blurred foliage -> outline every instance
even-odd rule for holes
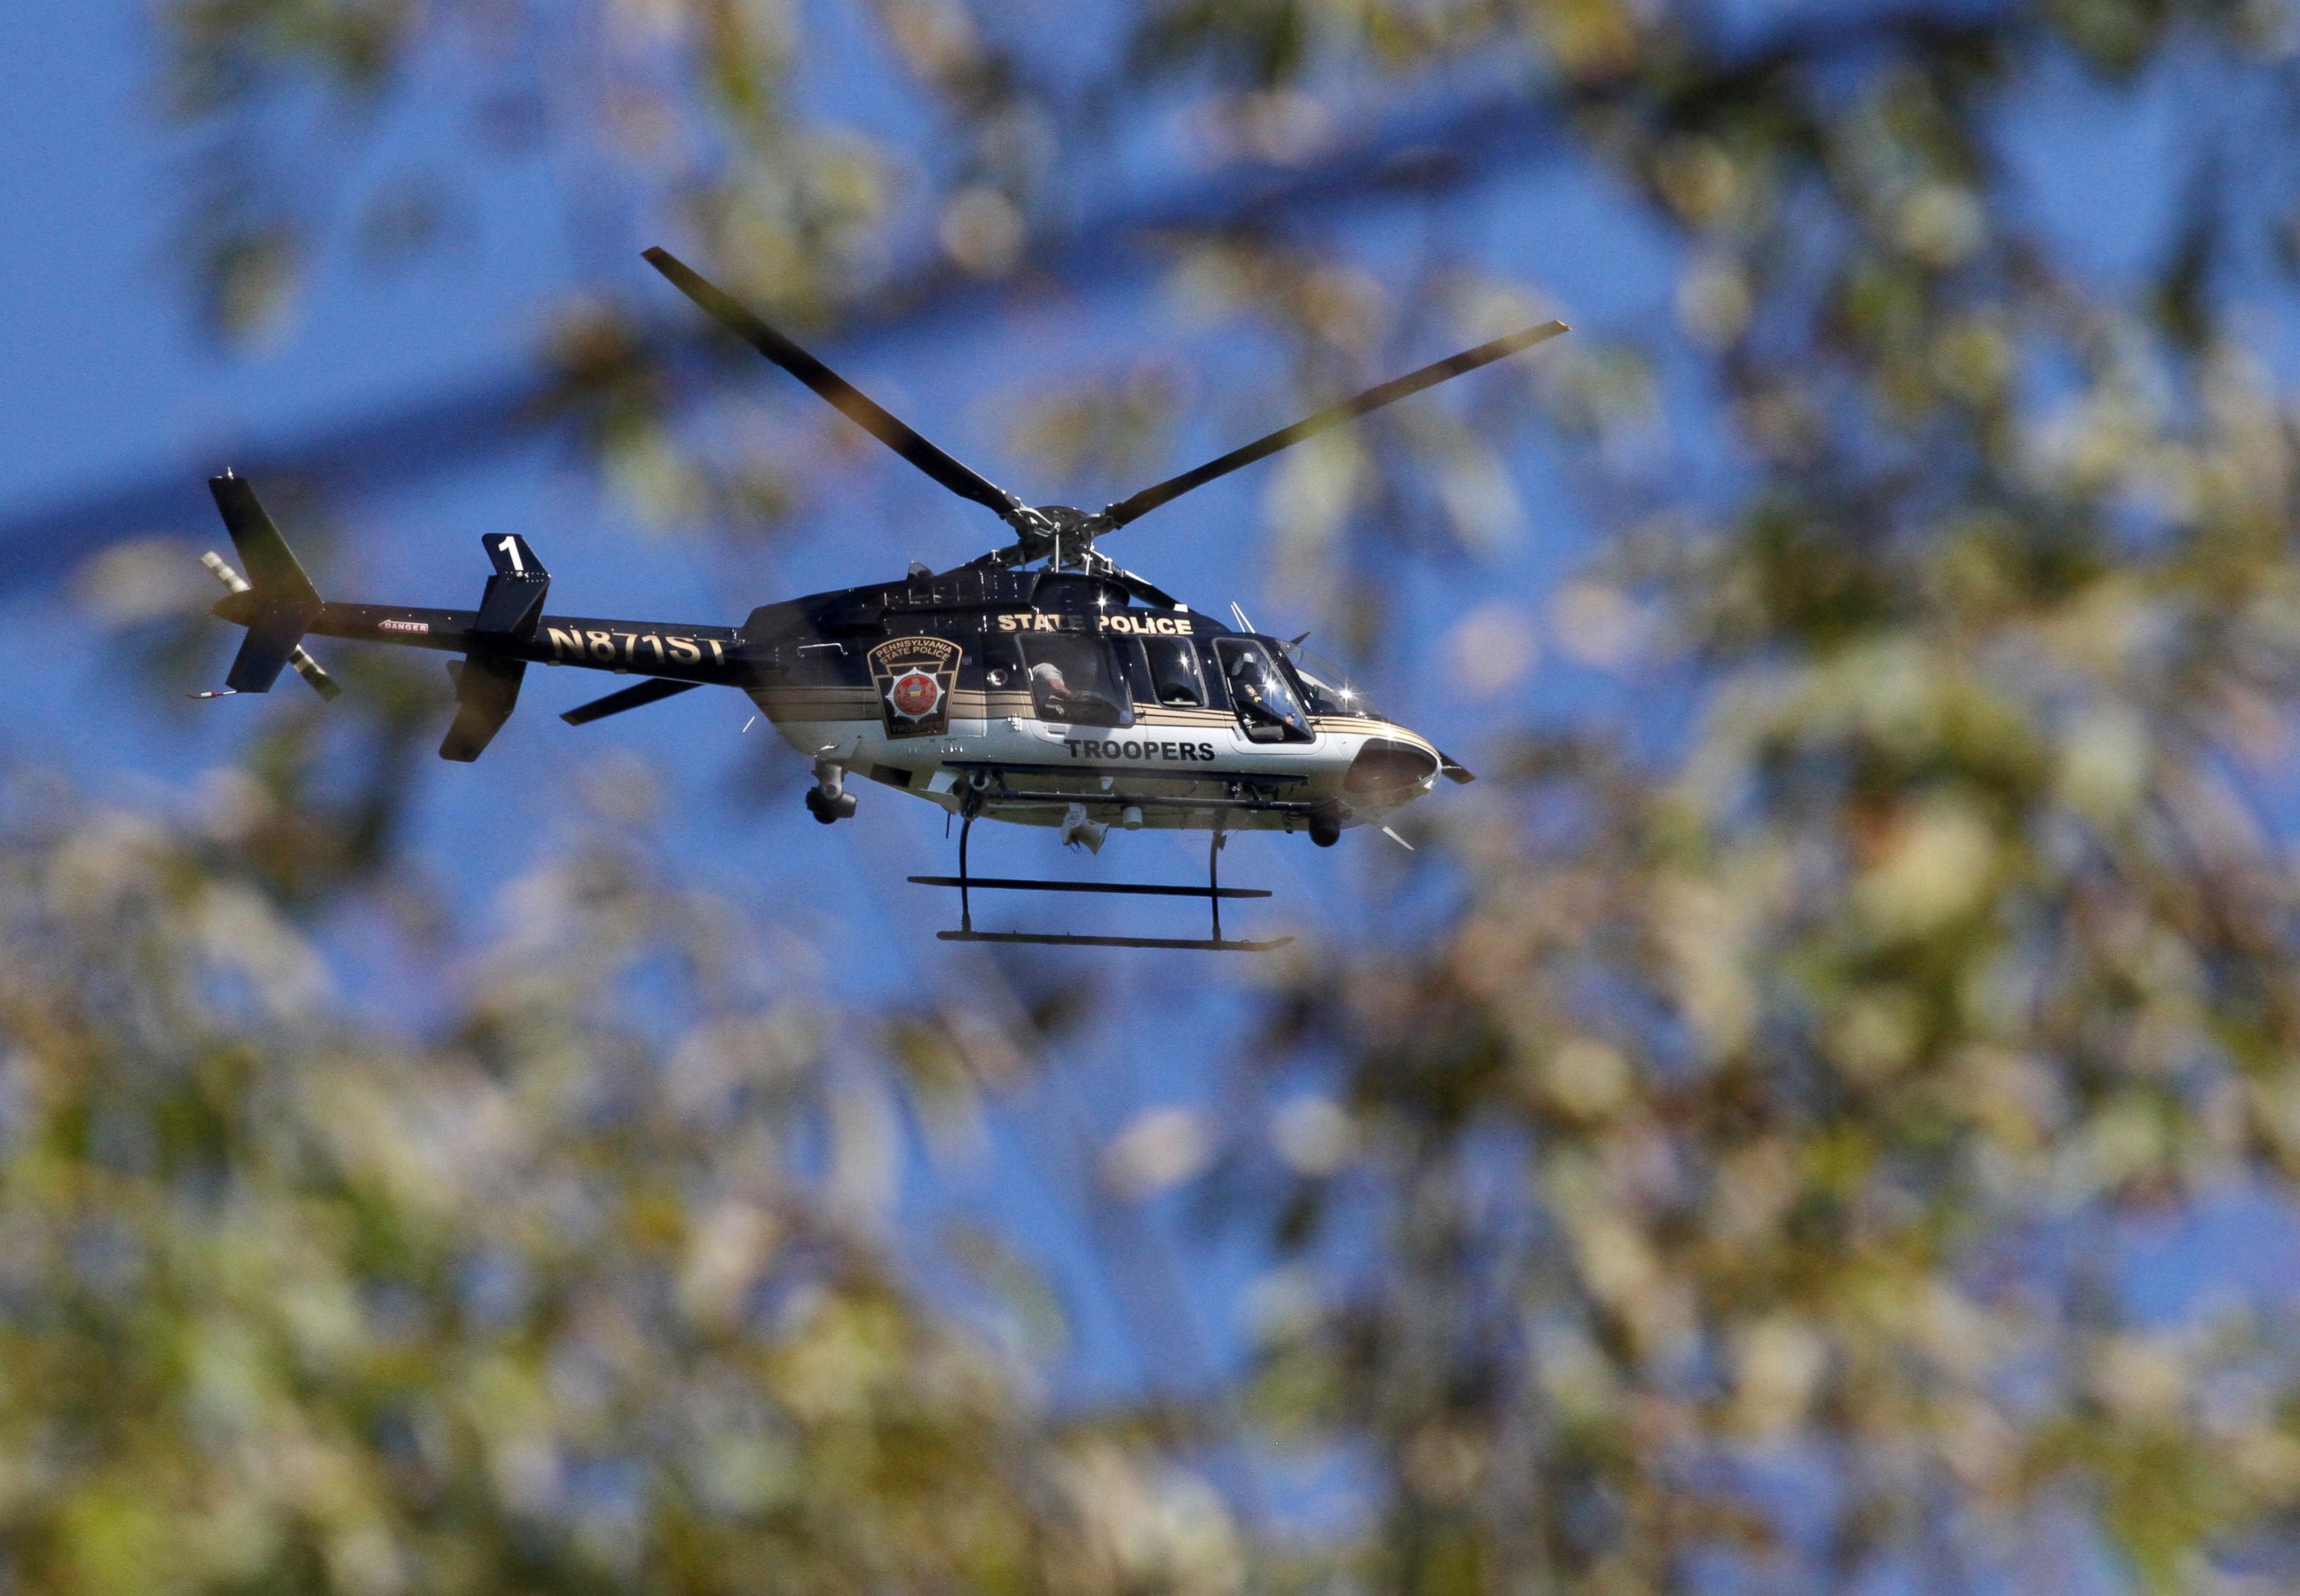
[[[889,1256],[884,1090],[835,1043],[850,1025],[793,980],[793,952],[724,902],[669,882],[633,841],[604,835],[511,888],[503,937],[428,973],[443,1010],[407,1027],[348,1022],[329,990],[328,961],[242,862],[257,792],[228,785],[179,822],[88,809],[37,782],[16,785],[0,833],[0,1010],[10,1049],[0,1074],[0,1559],[24,1590],[669,1591],[1237,1588],[1239,1552],[1226,1514],[1209,1491],[1096,1424],[1058,1421],[999,1341],[921,1306]],[[658,1035],[632,1018],[654,1006],[680,1016]]]
[[[309,928],[388,879],[389,826],[354,868],[290,845],[312,764],[291,726],[200,816],[169,826],[19,791],[6,838],[0,1358],[0,1552],[27,1588],[448,1588],[1712,1590],[2286,1589],[2300,1573],[2300,1329],[2284,1282],[2246,1282],[2173,1312],[2134,1287],[2143,1245],[2245,1205],[2290,1222],[2300,1148],[2300,963],[2289,852],[2300,615],[2295,416],[2260,352],[2290,341],[2295,19],[2271,0],[1749,7],[1605,0],[1153,0],[1086,17],[952,0],[879,0],[862,53],[818,12],[773,0],[183,0],[163,8],[173,104],[196,134],[188,252],[221,331],[261,331],[332,238],[424,241],[462,215],[450,173],[399,172],[361,190],[342,129],[455,116],[475,147],[559,152],[575,218],[610,234],[670,224],[738,289],[810,330],[1019,274],[1129,160],[1245,187],[1291,170],[1401,209],[1474,201],[1480,145],[1415,166],[1416,114],[1495,94],[1676,262],[1675,324],[1572,347],[1273,468],[1270,517],[1285,560],[1362,649],[1380,640],[1403,561],[1497,546],[1518,518],[1497,453],[1540,414],[1621,536],[1536,620],[1477,575],[1476,647],[1618,678],[1617,710],[1496,735],[1483,782],[1422,818],[1421,885],[1458,897],[1441,926],[1391,947],[1325,943],[1279,967],[1221,1115],[1167,1110],[1128,1126],[1099,1168],[1121,1201],[1181,1189],[1269,1257],[1245,1379],[1187,1418],[1056,1412],[985,1314],[920,1284],[871,1191],[894,1133],[824,1135],[863,1167],[801,1171],[809,1119],[897,1078],[924,1122],[1028,1077],[1038,1028],[942,1015],[838,1016],[714,906],[604,845],[540,870],[498,948],[438,953],[446,1010],[396,1033],[346,1018]],[[1226,346],[1266,354],[1218,404],[1265,423],[1551,308],[1543,288],[1429,240],[1376,267],[1287,214],[1232,207],[1219,228],[1168,229],[1171,299]],[[618,305],[579,305],[543,351],[554,403],[609,471],[668,515],[785,512],[805,486],[779,439],[685,403],[701,380]],[[2045,222],[2012,146],[2021,110],[2048,94],[2179,96],[2167,170],[2129,173],[2136,218],[2163,194],[2164,238],[2115,271]],[[1065,478],[1132,478],[1191,394],[1149,368],[1090,402],[1053,386],[1014,405],[1017,439]],[[1255,1459],[1312,1459],[1354,1482],[1346,1520],[1291,1534],[1208,1458],[1243,1422]],[[806,96],[831,72],[888,72],[921,124],[879,129]],[[953,1243],[1020,1319],[1046,1315],[992,1237]]]

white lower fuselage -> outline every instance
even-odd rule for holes
[[[1062,795],[1062,801],[1006,802],[986,787],[980,810],[984,818],[1044,826],[1062,825],[1070,802],[1084,802],[1096,821],[1118,820],[1127,798],[1145,798],[1139,823],[1147,827],[1297,830],[1307,824],[1297,810],[1263,810],[1222,806],[1188,807],[1189,798],[1226,798],[1243,787],[1296,801],[1340,802],[1343,824],[1377,823],[1431,788],[1442,756],[1425,738],[1392,722],[1358,716],[1312,716],[1312,741],[1262,744],[1249,738],[1238,718],[1226,711],[1185,706],[1139,706],[1128,727],[1072,724],[1039,719],[1027,692],[962,690],[953,693],[947,725],[939,736],[893,735],[874,690],[867,686],[754,687],[752,699],[798,752],[959,812],[971,782],[995,769],[1011,788]],[[1428,774],[1372,786],[1349,775],[1369,744],[1398,745],[1399,762],[1413,767],[1406,749],[1426,759]]]

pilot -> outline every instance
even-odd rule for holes
[[[1259,663],[1251,653],[1241,650],[1230,653],[1229,679],[1233,699],[1242,715],[1270,725],[1281,726],[1288,724],[1288,717],[1271,703],[1265,689]]]

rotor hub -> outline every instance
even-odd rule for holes
[[[1107,516],[1065,505],[1019,506],[1006,518],[1018,534],[1012,558],[1014,564],[1044,557],[1052,569],[1096,574],[1115,569],[1111,561],[1094,548],[1096,537],[1114,528]]]

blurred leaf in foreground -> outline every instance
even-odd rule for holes
[[[1026,1370],[916,1295],[845,1160],[899,1160],[901,1149],[838,1134],[803,1174],[797,1147],[841,1111],[840,1020],[781,968],[773,943],[721,902],[671,885],[630,846],[601,842],[518,883],[504,907],[508,935],[437,969],[440,1020],[396,1031],[346,1021],[321,955],[207,828],[88,808],[29,780],[12,788],[0,841],[0,1561],[25,1588],[90,1592],[270,1588],[363,1592],[643,1587],[681,1591],[1236,1588],[1237,1551],[1221,1504],[1171,1468],[1047,1417]],[[671,996],[680,1020],[662,1035],[638,1027],[637,987]]]

